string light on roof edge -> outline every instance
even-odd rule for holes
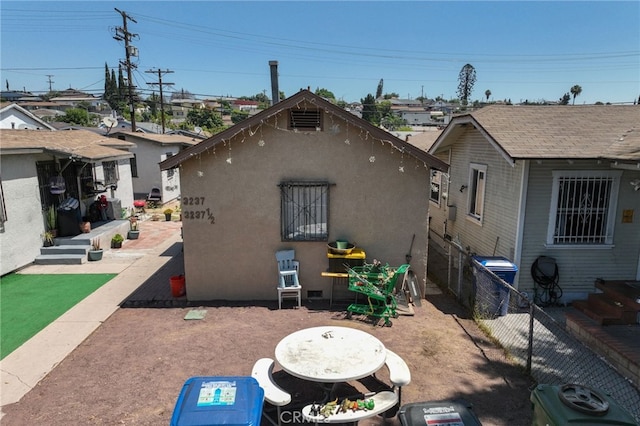
[[[347,121],[346,126],[346,138],[344,142],[346,145],[350,145],[349,134],[349,125]]]
[[[260,137],[258,142],[258,146],[263,147],[265,144],[265,142],[263,138],[262,122],[260,125],[259,131],[260,129]]]

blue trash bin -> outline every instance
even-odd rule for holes
[[[510,290],[501,282],[481,271],[478,265],[482,265],[508,284],[513,285],[518,269],[516,265],[504,257],[498,256],[472,256],[473,261],[476,262],[474,270],[474,284],[476,303],[481,312],[493,316],[503,316],[508,313],[510,296]]]
[[[189,378],[183,386],[173,411],[170,426],[212,426],[223,425],[246,426],[259,426],[263,408],[264,392],[255,378],[247,376],[200,376]]]

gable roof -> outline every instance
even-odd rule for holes
[[[40,125],[43,129],[52,130],[56,129],[29,111],[19,105],[14,103],[9,104],[5,105],[0,108],[0,115],[9,114],[13,110],[15,115],[22,115],[34,121]],[[36,130],[35,128],[30,130]]]
[[[633,162],[640,161],[640,106],[632,105],[539,106],[521,106],[493,105],[465,114],[454,117],[443,133],[428,152],[433,153],[454,143],[456,134],[466,125],[471,124],[477,129],[506,157],[512,160],[521,159],[606,159],[614,161]]]
[[[168,145],[191,146],[196,144],[202,140],[190,137],[179,134],[167,134],[143,133],[127,131],[117,131],[109,134],[110,138],[117,138],[118,135],[123,135],[128,138],[142,140],[158,144],[163,146]]]
[[[301,91],[221,132],[175,155],[160,163],[161,171],[176,167],[186,160],[234,137],[242,132],[249,131],[254,126],[258,126],[264,121],[284,111],[306,105],[312,105],[326,112],[342,119],[350,125],[365,131],[375,139],[389,143],[397,149],[422,161],[431,168],[446,170],[449,165],[423,150],[404,141],[339,107],[314,94],[308,90]]]
[[[90,131],[84,130],[50,131],[33,131],[0,129],[0,155],[17,154],[47,153],[61,157],[76,157],[84,162],[111,161],[121,159],[132,158],[133,154],[126,151],[129,147],[135,145],[131,143],[98,135]]]

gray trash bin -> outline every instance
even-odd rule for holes
[[[492,317],[506,315],[509,309],[510,291],[508,287],[498,280],[482,271],[479,265],[483,266],[510,285],[514,283],[518,269],[516,265],[504,257],[498,256],[473,256],[474,266],[473,274],[474,276],[474,285],[476,300],[476,306],[482,314],[486,314]]]
[[[472,405],[464,400],[445,400],[443,401],[434,401],[411,403],[402,406],[398,413],[398,417],[402,426],[446,425],[482,426],[476,415],[472,410]]]

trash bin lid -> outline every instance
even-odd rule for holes
[[[480,421],[472,410],[472,405],[464,400],[446,400],[442,401],[434,401],[411,403],[402,406],[398,413],[398,417],[402,426],[411,426],[436,425],[445,424],[448,426],[481,426]]]
[[[255,378],[248,376],[201,376],[189,378],[185,383],[177,400],[171,420],[171,426],[213,426],[220,425],[259,426],[263,406],[264,392]]]
[[[487,268],[491,270],[510,271],[516,271],[518,270],[517,266],[507,259],[503,257],[491,257],[473,256],[474,260]]]

